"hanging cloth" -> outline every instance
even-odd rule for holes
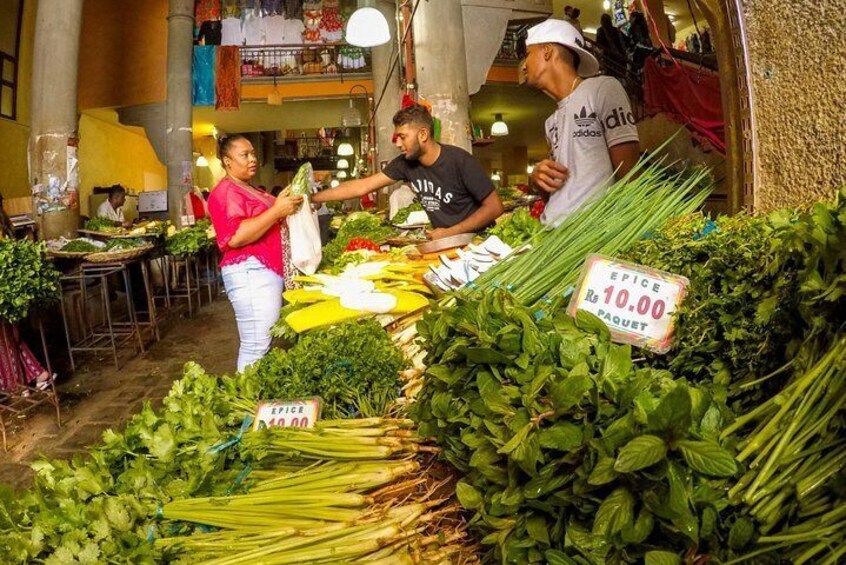
[[[644,110],[649,117],[663,112],[673,120],[685,125],[697,139],[712,146],[721,153],[725,154],[725,136],[719,75],[708,72],[704,72],[679,64],[664,66],[655,58],[651,57],[646,60],[644,67]]]
[[[236,46],[222,46],[217,49],[215,76],[215,109],[222,111],[236,111],[240,109],[241,89],[240,49]]]
[[[194,46],[192,82],[192,98],[194,106],[211,106],[215,104],[215,68],[216,46]]]
[[[13,392],[19,389],[27,383],[36,380],[39,375],[44,372],[44,368],[21,338],[17,327],[0,319],[0,391]]]
[[[195,21],[198,26],[207,21],[216,20],[220,20],[221,16],[221,11],[220,0],[195,0]]]

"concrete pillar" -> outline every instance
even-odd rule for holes
[[[461,2],[456,0],[422,0],[419,5],[413,24],[419,94],[432,105],[433,115],[441,121],[441,141],[471,151],[471,138],[467,68],[463,16]]]
[[[671,47],[669,36],[669,20],[665,12],[665,4],[664,0],[641,0],[640,5],[641,11],[646,14],[650,35],[655,46],[659,45],[659,40],[669,47]],[[644,11],[644,4],[646,9]]]
[[[371,0],[371,5],[379,10],[387,19],[391,33],[391,41],[381,46],[372,48],[372,61],[374,90],[373,94],[374,103],[378,103],[384,88],[384,95],[379,106],[376,110],[375,119],[376,171],[381,170],[381,163],[392,160],[398,153],[392,142],[393,130],[393,115],[400,109],[401,103],[402,88],[399,68],[395,69],[389,80],[388,76],[391,69],[391,55],[397,48],[396,2],[392,0]]]
[[[166,122],[166,143],[168,186],[168,200],[169,218],[178,224],[184,195],[193,186],[192,163],[192,78],[194,7],[194,0],[170,0],[168,20],[167,73]]]
[[[46,239],[63,235],[75,235],[79,214],[78,197],[79,178],[78,155],[78,62],[83,0],[39,0],[37,9],[32,72],[31,128],[29,148],[30,183],[42,185],[46,191],[51,180],[60,190],[50,196],[35,195],[35,213],[39,213],[39,204],[60,203],[70,207],[67,211],[46,213],[38,216],[41,227],[40,237]]]

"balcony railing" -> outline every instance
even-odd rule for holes
[[[371,50],[343,44],[310,44],[300,45],[246,46],[241,48],[241,75],[243,80],[276,78],[283,79],[323,78],[366,75],[372,72]]]

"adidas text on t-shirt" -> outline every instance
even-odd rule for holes
[[[545,225],[557,225],[593,195],[607,189],[614,180],[614,170],[608,149],[619,144],[638,141],[638,133],[628,96],[619,81],[613,77],[601,76],[587,79],[578,86],[575,91],[558,103],[558,108],[547,120],[545,126],[547,140],[550,147],[550,158],[568,168],[570,175],[563,187],[551,195],[541,219]]]

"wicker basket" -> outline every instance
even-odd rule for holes
[[[47,254],[53,257],[59,258],[72,259],[82,259],[95,252],[71,252],[58,250],[54,250],[48,249]]]
[[[155,247],[152,245],[143,245],[141,246],[124,250],[109,251],[92,253],[86,257],[86,262],[99,263],[105,263],[125,261],[137,258],[144,255]]]

